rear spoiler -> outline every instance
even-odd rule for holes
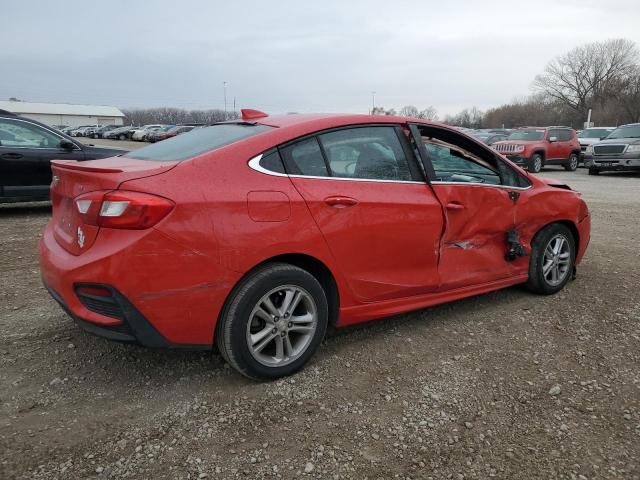
[[[88,172],[107,173],[121,173],[125,171],[120,168],[114,167],[103,167],[84,165],[80,162],[73,160],[52,160],[51,163],[54,166],[65,169],[70,170],[75,170]]]

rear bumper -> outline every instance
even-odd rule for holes
[[[53,297],[78,324],[92,333],[114,340],[139,344],[151,347],[190,348],[204,349],[211,348],[218,315],[230,290],[237,280],[237,274],[225,269],[208,257],[199,255],[176,243],[154,229],[142,231],[101,231],[94,244],[80,256],[70,254],[56,242],[50,223],[45,230],[39,246],[41,274],[43,282]],[[75,289],[80,284],[96,284],[108,287],[112,292],[117,312],[81,300]]]
[[[205,345],[173,345],[157,331],[127,299],[114,289],[114,298],[122,312],[122,323],[118,325],[100,325],[79,317],[67,305],[62,297],[45,283],[45,287],[66,313],[82,328],[89,333],[114,341],[137,344],[147,347],[158,348],[169,348],[173,347],[202,349],[209,347]]]

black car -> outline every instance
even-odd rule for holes
[[[45,200],[49,199],[49,190],[52,177],[50,161],[54,159],[65,159],[82,161],[115,156],[127,152],[126,150],[107,148],[100,148],[90,145],[85,145],[66,135],[40,122],[0,110],[0,203]]]

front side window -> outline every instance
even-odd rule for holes
[[[557,135],[558,141],[570,141],[572,136],[570,130],[562,129],[557,131]]]
[[[0,121],[0,146],[13,147],[36,148],[58,148],[62,138],[36,125],[26,122],[2,118]]]
[[[453,145],[435,139],[422,137],[430,160],[435,172],[435,177],[434,182],[448,182],[501,184],[500,175],[496,168],[479,158]]]
[[[180,161],[215,150],[235,142],[273,129],[273,127],[257,124],[219,124],[203,128],[195,129],[191,131],[128,153],[126,157],[134,159],[160,161]]]
[[[332,176],[344,178],[397,181],[412,181],[412,176],[408,162],[397,134],[394,127],[379,126],[344,129],[319,135],[319,139],[323,147]]]

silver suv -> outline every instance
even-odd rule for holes
[[[594,144],[587,146],[584,152],[584,164],[589,170],[589,175],[596,175],[603,171],[640,171],[640,123],[635,123],[618,127],[603,140]]]

